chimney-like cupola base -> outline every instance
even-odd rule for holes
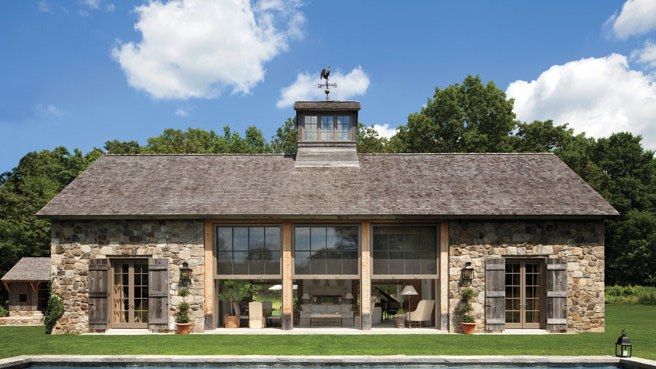
[[[298,136],[298,148],[295,163],[295,167],[360,167],[357,153],[357,133],[358,113],[360,109],[360,103],[353,101],[300,101],[295,103],[296,117]]]

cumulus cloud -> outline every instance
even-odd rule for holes
[[[289,40],[300,36],[304,19],[301,13],[299,0],[262,0],[254,2],[247,0],[173,0],[167,2],[153,1],[134,9],[139,18],[134,28],[141,34],[142,39],[138,42],[121,43],[113,49],[112,55],[119,63],[132,87],[141,90],[158,99],[210,98],[218,96],[222,90],[227,89],[237,93],[249,93],[265,76],[265,64],[280,53],[288,49]]]
[[[398,133],[398,128],[393,128],[388,125],[390,124],[375,124],[371,127],[375,130],[376,130],[379,135],[379,136],[384,137],[389,139],[393,136]]]
[[[582,59],[551,67],[539,75],[536,80],[528,81],[519,80],[511,83],[506,90],[508,96],[515,99],[515,112],[518,118],[525,121],[552,119],[558,123],[567,123],[578,132],[585,132],[588,136],[603,137],[619,131],[626,131],[642,135],[647,146],[656,149],[656,85],[650,77],[642,72],[630,69],[626,56],[618,54],[612,54],[606,57]]]
[[[37,3],[37,8],[39,12],[50,13],[52,12],[50,7],[49,5],[46,1],[42,0]]]
[[[631,53],[631,59],[635,61],[640,64],[652,69],[656,69],[656,44],[650,41],[646,41],[643,47]]]
[[[627,0],[624,4],[619,14],[611,16],[607,23],[612,24],[612,28],[615,34],[618,38],[623,39],[636,35],[644,34],[652,30],[656,29],[656,1],[652,0]]]
[[[317,87],[317,84],[321,82],[318,73],[306,73],[299,73],[296,79],[291,85],[284,87],[281,91],[280,97],[276,105],[280,108],[288,107],[293,105],[295,101],[304,100],[321,100],[325,98],[324,90]],[[369,78],[360,66],[358,66],[345,75],[339,71],[333,71],[330,76],[330,83],[337,83],[337,87],[331,90],[330,97],[334,100],[344,100],[364,94],[368,88],[370,82]]]

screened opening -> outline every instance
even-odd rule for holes
[[[373,226],[373,275],[433,275],[437,273],[437,249],[438,231],[436,226]]]
[[[299,226],[294,228],[294,247],[295,275],[358,275],[358,226]]]
[[[281,234],[279,226],[220,226],[216,228],[217,260],[217,274],[222,275],[280,275],[280,267]]]

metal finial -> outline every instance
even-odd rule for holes
[[[325,83],[321,83],[317,84],[318,88],[325,88],[324,92],[326,95],[326,101],[330,100],[329,99],[330,87],[334,87],[334,88],[338,87],[336,83],[329,83],[330,67],[327,67],[322,69],[320,75],[320,79],[326,79]]]

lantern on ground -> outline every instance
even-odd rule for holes
[[[463,286],[467,286],[471,285],[472,281],[473,281],[474,269],[471,262],[466,262],[464,266],[461,271],[461,281]]]
[[[191,274],[192,270],[189,266],[187,262],[183,262],[181,267],[180,268],[180,286],[183,287],[187,287],[190,285],[191,281]]]
[[[629,338],[626,334],[625,329],[623,329],[621,334],[618,338],[616,342],[616,356],[621,357],[631,357],[632,353],[632,345]]]

